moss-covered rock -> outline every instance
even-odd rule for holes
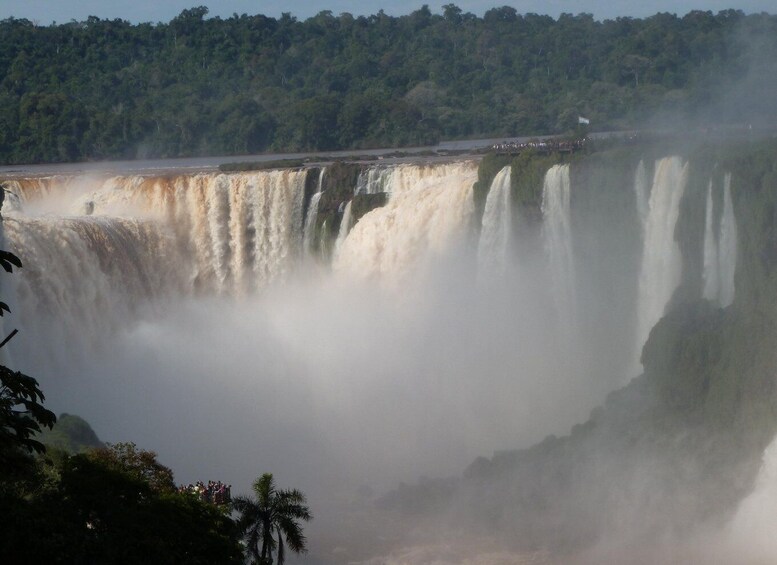
[[[475,217],[474,226],[478,232],[480,231],[482,219],[486,201],[492,182],[501,169],[506,166],[510,165],[512,159],[509,155],[505,155],[494,153],[488,153],[482,159],[479,164],[478,171],[478,179],[473,186],[474,216]]]
[[[577,159],[577,155],[563,154],[539,154],[529,149],[515,156],[511,155],[492,153],[486,154],[480,162],[478,170],[478,179],[473,186],[473,194],[475,213],[474,229],[479,232],[486,201],[492,182],[501,169],[511,165],[511,197],[514,221],[520,222],[526,220],[535,225],[541,221],[542,217],[541,209],[543,185],[546,172],[554,165],[563,162],[570,162]]]
[[[89,424],[79,416],[63,413],[59,417],[51,430],[45,429],[40,433],[39,440],[49,448],[61,449],[70,454],[80,453],[92,448],[104,446]]]
[[[514,209],[519,212],[520,217],[527,219],[532,223],[539,223],[542,219],[541,209],[545,174],[554,165],[564,161],[564,158],[571,158],[570,156],[557,154],[545,155],[536,154],[531,151],[525,151],[514,158],[511,163],[511,197]]]
[[[354,226],[366,213],[383,206],[388,202],[388,194],[384,192],[383,193],[367,194],[360,194],[355,196],[352,200],[351,215]]]
[[[777,433],[777,260],[777,141],[683,148],[690,172],[675,235],[684,257],[683,280],[666,314],[652,330],[642,353],[644,373],[616,392],[581,425],[562,438],[551,437],[529,449],[509,451],[475,461],[447,494],[451,504],[468,510],[461,527],[482,527],[486,533],[504,532],[524,548],[551,547],[562,552],[594,543],[603,534],[640,536],[643,542],[668,533],[680,537],[691,535],[697,524],[725,522],[754,485],[764,450]],[[652,161],[667,154],[667,147],[627,147],[583,156],[572,165],[573,223],[595,223],[624,235],[595,252],[625,254],[624,271],[639,269],[639,224],[634,207],[633,181],[636,164],[643,158],[650,178]],[[710,180],[719,193],[723,175],[731,172],[731,190],[738,231],[736,294],[733,304],[724,309],[701,298],[706,195]],[[541,201],[541,177],[553,160],[527,155],[512,160],[514,181],[519,183],[513,198],[524,209],[536,209]],[[578,254],[597,247],[584,241],[575,241],[577,260],[597,261],[597,256]],[[480,181],[492,178],[505,161],[491,157]],[[581,238],[598,236],[576,232]]]
[[[319,208],[312,245],[312,249],[324,260],[329,260],[337,237],[345,206],[353,198],[359,175],[362,170],[362,165],[340,162],[336,162],[326,168],[322,185],[322,195],[319,201]]]

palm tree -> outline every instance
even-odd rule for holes
[[[276,490],[272,473],[265,473],[252,484],[256,498],[240,496],[233,498],[233,508],[240,513],[237,523],[240,532],[247,545],[255,563],[261,565],[273,565],[273,553],[277,550],[277,564],[282,565],[285,561],[285,545],[298,554],[307,552],[305,539],[299,520],[308,521],[313,518],[306,504],[306,496],[300,490]]]

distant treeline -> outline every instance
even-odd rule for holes
[[[481,19],[448,3],[438,16],[425,6],[407,16],[391,17],[382,12],[365,18],[325,11],[302,22],[285,13],[279,20],[260,15],[207,18],[207,7],[187,9],[168,23],[133,25],[123,20],[88,20],[44,27],[20,18],[0,21],[0,163],[16,163],[254,153],[262,151],[301,151],[432,144],[442,139],[562,132],[572,128],[582,114],[598,129],[632,127],[661,112],[671,117],[739,121],[772,116],[773,94],[762,98],[763,80],[773,81],[777,48],[777,15],[748,15],[732,10],[717,13],[693,11],[683,17],[663,13],[644,19],[621,18],[599,22],[587,14],[559,16],[520,15],[511,7],[491,8]]]

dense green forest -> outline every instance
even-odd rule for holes
[[[0,164],[178,156],[432,144],[442,139],[563,132],[573,126],[579,114],[590,118],[597,129],[633,127],[656,115],[738,123],[774,117],[763,81],[772,77],[777,45],[777,15],[748,15],[732,10],[717,13],[694,11],[682,17],[664,13],[644,19],[621,18],[598,22],[589,14],[562,14],[558,19],[534,14],[520,15],[511,7],[493,8],[479,18],[447,3],[437,15],[426,6],[404,17],[390,17],[382,12],[365,18],[325,11],[303,22],[286,13],[279,20],[259,15],[208,18],[204,6],[185,10],[170,22],[133,25],[126,21],[90,19],[45,27],[14,17],[0,22]]]

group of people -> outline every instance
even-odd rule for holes
[[[493,144],[492,149],[498,152],[516,153],[524,150],[531,149],[544,153],[563,152],[572,152],[583,148],[586,139],[566,140],[549,139],[547,140],[538,140],[525,142],[509,141]]]
[[[228,504],[231,500],[231,485],[227,485],[219,481],[211,481],[206,484],[199,480],[194,484],[183,485],[179,487],[179,492],[186,493],[191,493],[197,495],[202,501],[218,505],[223,505]]]

